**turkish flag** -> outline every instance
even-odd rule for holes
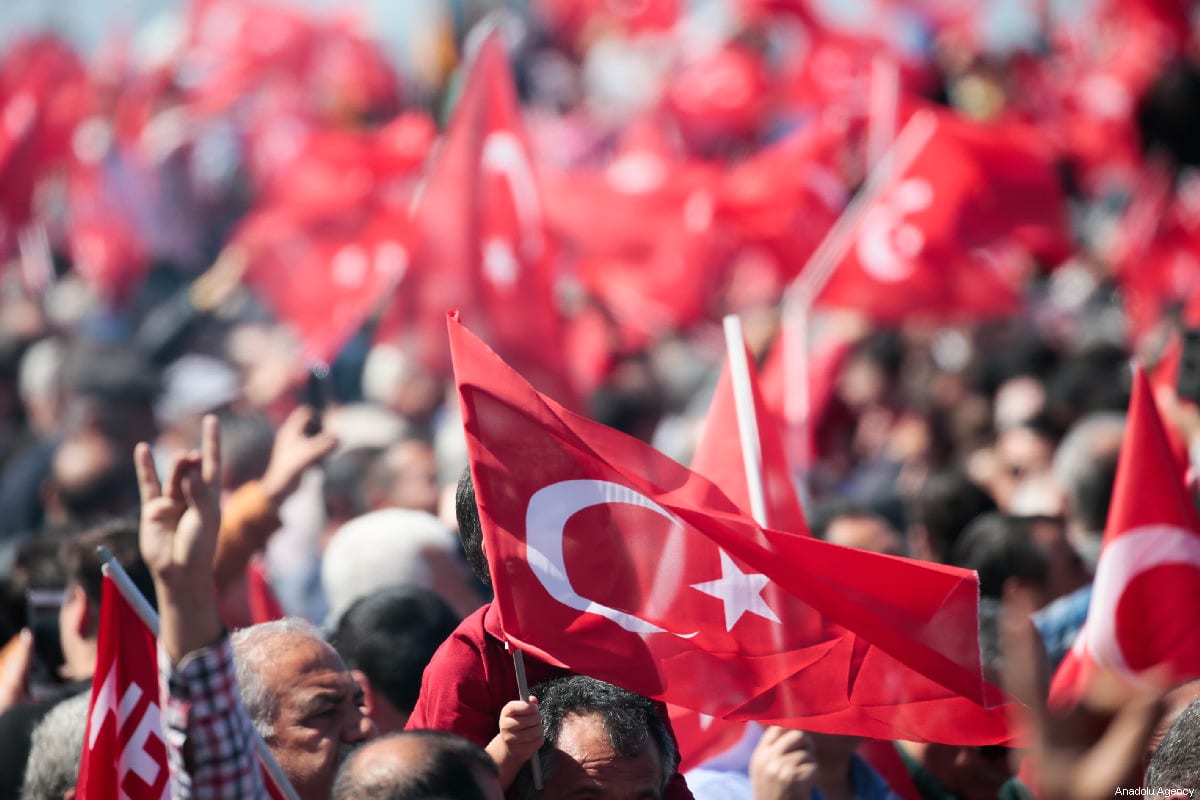
[[[483,336],[538,386],[569,403],[573,398],[563,358],[563,329],[555,293],[554,252],[545,228],[544,206],[519,112],[502,36],[494,30],[482,43],[470,67],[463,94],[431,166],[431,170],[414,212],[417,238],[411,269],[397,292],[379,331],[380,339],[415,339],[425,362],[442,371],[449,367],[443,316],[446,308],[460,307],[478,321]]]
[[[7,257],[15,250],[19,233],[34,220],[35,193],[42,180],[69,167],[73,160],[72,137],[77,126],[91,110],[94,101],[93,89],[82,61],[67,43],[52,34],[18,38],[10,44],[0,58],[0,258]]]
[[[719,380],[690,468],[709,479],[746,515],[751,515],[750,493],[739,431],[731,366],[728,358]],[[762,475],[767,527],[799,534],[810,534],[792,481],[778,424],[763,398],[753,358],[747,349],[746,358],[757,434],[759,467]]]
[[[1098,667],[1131,676],[1157,666],[1167,666],[1174,684],[1200,675],[1200,521],[1167,437],[1146,377],[1140,368],[1135,371],[1133,388],[1102,548],[1095,575],[1087,622],[1052,680],[1050,701],[1060,706],[1077,702]]]
[[[1020,307],[1021,251],[1038,252],[1057,258],[1071,252],[1064,195],[1047,153],[1030,129],[1014,125],[979,125],[948,112],[926,111],[936,115],[934,133],[908,167],[898,173],[870,206],[855,232],[853,244],[817,301],[826,305],[858,309],[877,321],[897,322],[918,314],[944,319],[967,319],[1008,314]]]
[[[162,731],[155,638],[111,580],[104,578],[98,637],[98,654],[77,785],[77,797],[81,800],[109,800],[119,797],[135,800],[157,800],[170,796],[170,781],[167,754]]]
[[[759,528],[711,483],[639,441],[572,413],[537,392],[451,316],[450,339],[474,482],[501,623],[510,642],[547,662],[611,682],[644,695],[716,717],[759,721],[831,733],[981,744],[1009,740],[1002,693],[983,680],[977,638],[978,581],[973,572],[839,547],[806,536]]]
[[[838,170],[837,164],[847,146],[845,141],[853,135],[846,127],[813,123],[722,172],[717,189],[715,214],[718,223],[730,230],[743,250],[748,249],[765,255],[773,268],[778,285],[785,285],[795,278],[843,210],[850,193]]]
[[[728,358],[719,380],[690,468],[711,480],[744,514],[751,515],[750,495],[744,455],[741,444],[731,366]],[[764,483],[765,521],[770,527],[808,535],[808,530],[790,475],[783,444],[775,419],[767,409],[759,389],[757,372],[750,352],[745,350],[755,420],[758,467]],[[742,739],[747,723],[722,720],[674,705],[668,707],[685,770],[723,752]]]

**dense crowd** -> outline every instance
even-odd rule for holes
[[[137,769],[128,797],[281,797],[260,765],[261,739],[299,798],[959,798],[1097,798],[1142,785],[1190,797],[1199,786],[1199,621],[1187,606],[1118,646],[1149,654],[1078,680],[1072,704],[1047,704],[1051,676],[1079,650],[1105,542],[1112,540],[1117,465],[1128,453],[1142,364],[1180,473],[1153,476],[1192,494],[1200,433],[1200,369],[1182,331],[1200,322],[1197,11],[1185,0],[1098,2],[1069,14],[1032,2],[1038,34],[1010,51],[989,51],[972,3],[873,1],[865,29],[841,29],[801,0],[447,2],[441,31],[398,68],[355,23],[256,0],[194,0],[171,26],[155,26],[86,59],[51,33],[30,33],[0,53],[0,578],[0,798],[60,798],[74,789],[100,729],[101,544],[158,610],[159,748],[145,751],[169,772]],[[717,743],[713,722],[527,652],[521,693],[483,545],[493,523],[476,499],[480,452],[469,447],[442,324],[450,304],[526,378],[568,407],[693,465],[725,356],[720,318],[739,315],[769,412],[759,428],[783,443],[806,534],[847,547],[977,572],[980,677],[1015,696],[1010,738],[987,745],[740,723]],[[940,120],[930,148],[887,171],[887,145],[926,113]],[[1194,598],[1195,560],[1164,577],[1164,594]],[[870,225],[880,226],[891,270],[872,262]],[[788,353],[800,285],[803,360]],[[925,180],[935,199],[905,189],[904,178]],[[941,193],[962,184],[949,211]],[[842,235],[842,253],[819,258]],[[1129,618],[1160,619],[1139,605]]]

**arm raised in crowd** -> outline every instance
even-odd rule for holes
[[[253,724],[239,697],[231,647],[220,618],[214,580],[213,564],[220,524],[220,461],[218,421],[211,414],[203,422],[201,451],[175,457],[164,485],[159,483],[148,444],[140,443],[134,451],[142,502],[139,540],[141,552],[155,582],[160,616],[159,651],[160,693],[174,798],[266,798],[255,752]]]
[[[225,519],[222,525],[215,553],[214,574],[218,589],[222,591],[244,575],[245,568],[253,554],[265,546],[268,538],[280,527],[279,508],[288,497],[295,492],[305,471],[316,464],[336,447],[337,439],[329,433],[306,434],[305,430],[314,413],[310,407],[302,405],[293,410],[277,431],[267,468],[262,478],[239,487],[228,500]]]
[[[204,419],[201,450],[176,457],[171,465],[165,485],[160,485],[149,446],[143,442],[134,450],[142,507],[139,541],[142,554],[154,580],[160,611],[160,643],[172,660],[177,662],[190,652],[214,644],[223,633],[214,587],[213,564],[220,524],[220,469],[219,430],[216,418],[209,416]]]

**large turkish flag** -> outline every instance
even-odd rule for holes
[[[977,638],[978,578],[968,571],[839,547],[806,536],[761,529],[709,482],[637,440],[573,414],[537,392],[451,316],[450,340],[480,515],[503,629],[509,641],[550,663],[605,680],[650,697],[729,719],[750,719],[825,732],[917,740],[983,744],[1009,740],[1001,693],[983,680]]]

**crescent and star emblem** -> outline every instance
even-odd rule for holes
[[[651,510],[681,527],[683,522],[648,497],[628,487],[613,482],[597,480],[569,480],[555,483],[540,489],[530,498],[526,515],[527,560],[531,569],[541,584],[557,601],[570,608],[604,617],[630,632],[640,634],[673,633],[647,620],[600,603],[581,595],[572,583],[565,563],[563,541],[565,527],[570,518],[580,511],[594,506],[610,504],[627,504]],[[727,632],[748,612],[778,624],[781,620],[762,598],[762,592],[770,582],[766,575],[743,573],[728,555],[718,548],[721,562],[721,576],[717,579],[691,585],[691,588],[722,601],[724,608],[724,621]],[[699,632],[673,635],[690,639]]]

